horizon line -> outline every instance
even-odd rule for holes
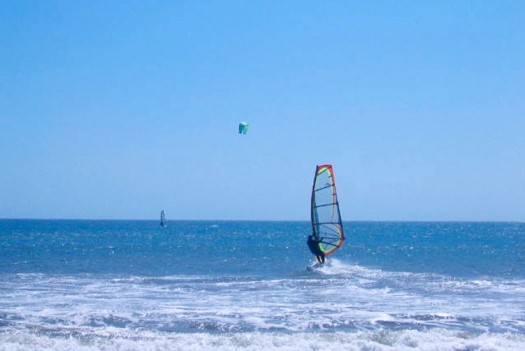
[[[523,224],[525,221],[511,220],[410,220],[388,219],[356,219],[352,220],[343,220],[343,222],[364,223],[364,222],[391,223],[516,223]],[[151,218],[146,219],[116,218],[23,218],[19,217],[13,218],[8,218],[0,217],[0,221],[9,221],[7,220],[20,221],[116,221],[159,221],[159,219]],[[223,222],[306,222],[310,223],[310,219],[172,219],[165,222],[179,222],[196,221],[210,222],[214,221]]]

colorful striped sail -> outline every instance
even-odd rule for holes
[[[313,233],[314,237],[320,241],[320,247],[326,256],[330,255],[342,246],[345,239],[337,195],[333,169],[331,165],[327,164],[318,166],[317,165],[312,189],[311,204],[311,218]]]

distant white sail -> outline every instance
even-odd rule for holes
[[[165,213],[163,209],[161,212],[160,219],[160,226],[165,227],[167,226],[165,217]]]

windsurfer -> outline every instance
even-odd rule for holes
[[[325,255],[320,246],[320,240],[312,235],[308,235],[307,245],[312,254],[316,256],[317,263],[321,263],[321,264],[325,262]]]

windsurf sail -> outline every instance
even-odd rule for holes
[[[160,220],[160,224],[163,228],[164,227],[166,226],[166,222],[164,210],[161,211]]]
[[[330,255],[342,246],[345,239],[337,195],[333,169],[330,164],[317,166],[313,183],[311,199],[311,219],[313,235],[316,239],[320,241],[320,247],[326,256]]]

